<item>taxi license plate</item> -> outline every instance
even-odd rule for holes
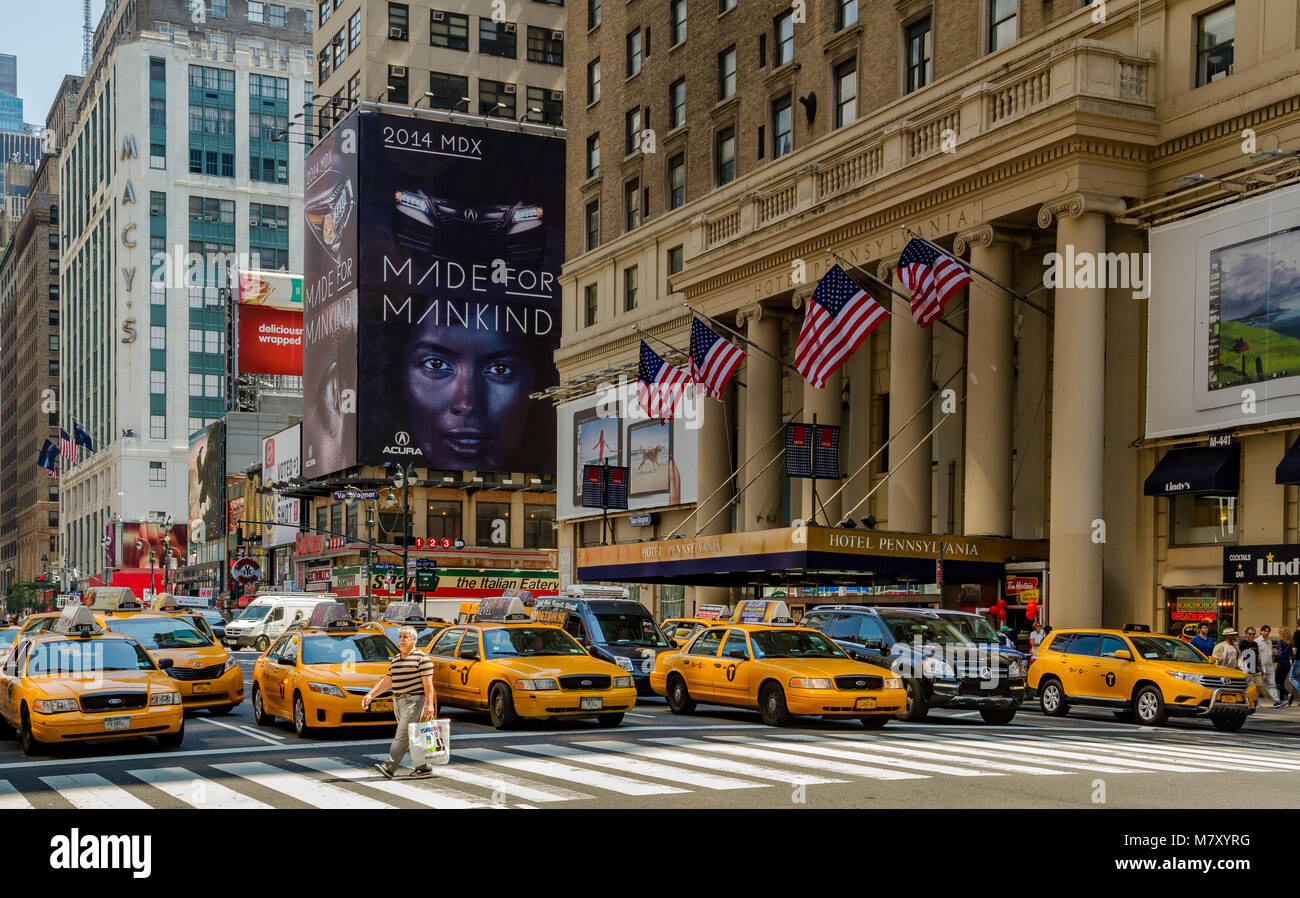
[[[580,710],[600,710],[603,706],[603,698],[599,697],[582,697],[581,701]]]
[[[122,730],[129,729],[130,723],[130,717],[109,717],[104,719],[104,730]]]
[[[1224,693],[1219,696],[1219,701],[1226,703],[1242,703],[1242,696],[1236,693]]]
[[[393,704],[392,700],[376,700],[371,705],[371,709],[375,712],[393,712]]]
[[[872,709],[876,708],[876,698],[872,697],[860,697],[855,700],[855,710]]]
[[[212,687],[210,683],[197,683],[193,685],[193,693],[197,694],[210,693]]]

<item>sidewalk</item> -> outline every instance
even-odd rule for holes
[[[1249,717],[1243,728],[1242,732],[1269,733],[1300,738],[1300,701],[1288,707],[1273,708],[1270,700],[1266,698],[1257,705],[1256,712]]]

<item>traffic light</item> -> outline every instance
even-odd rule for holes
[[[35,582],[39,583],[43,583],[47,580],[44,574],[39,574],[36,578]]]

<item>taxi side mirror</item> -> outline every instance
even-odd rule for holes
[[[458,657],[463,660],[478,660],[478,654],[477,649],[470,647],[461,648],[458,654]]]
[[[742,649],[734,649],[729,652],[729,657],[739,660],[748,660],[747,653]]]
[[[283,665],[292,666],[295,664],[293,656],[280,656],[276,658],[276,662]]]
[[[158,660],[158,668],[164,670],[174,667],[174,660],[170,658],[163,658]]]
[[[1132,655],[1128,650],[1124,649],[1122,650],[1118,650],[1113,653],[1113,657],[1118,660],[1128,661],[1132,661]]]

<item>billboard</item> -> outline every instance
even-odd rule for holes
[[[308,479],[323,476],[356,464],[357,306],[356,266],[358,225],[357,205],[358,179],[358,116],[354,112],[310,152],[304,174],[306,234],[304,241],[303,364],[304,389],[303,472]]]
[[[303,309],[303,276],[280,271],[241,270],[238,274],[238,302],[242,305],[295,311],[301,313]]]
[[[301,442],[302,424],[297,424],[263,440],[263,464],[262,477],[265,486],[272,489],[287,485],[290,478],[301,476]],[[300,522],[300,500],[277,495],[265,497],[263,520],[275,522],[263,529],[263,546],[268,547],[289,544],[295,540]]]
[[[582,506],[582,466],[596,464],[622,465],[629,467],[628,508],[632,510],[654,509],[697,501],[698,461],[698,429],[689,425],[699,419],[689,409],[696,400],[692,389],[688,389],[679,408],[679,415],[667,423],[645,417],[636,401],[636,382],[626,382],[613,390],[558,405],[555,412],[558,420],[557,457],[562,460],[556,475],[557,493],[556,519],[561,520],[592,515],[594,510]]]
[[[1300,416],[1300,187],[1290,187],[1151,230],[1152,293],[1149,305],[1148,383],[1146,437],[1163,437]]]
[[[188,528],[183,524],[173,524],[169,531],[163,524],[137,522],[123,522],[116,525],[120,537],[117,541],[120,551],[116,566],[122,568],[150,568],[150,551],[154,553],[154,569],[169,567],[164,560],[170,545],[172,556],[179,567],[186,564],[188,552]],[[163,541],[170,534],[170,542]]]
[[[220,538],[224,533],[225,504],[224,421],[219,420],[191,435],[188,464],[189,535],[195,545]]]
[[[334,138],[312,155],[309,171],[318,170],[317,157],[339,152],[338,132],[359,132],[360,176],[355,222],[360,233],[354,280],[338,275],[357,291],[350,306],[355,347],[319,340],[312,319],[313,294],[326,292],[308,258],[305,368],[308,403],[318,399],[312,385],[324,387],[325,409],[347,406],[342,392],[356,382],[351,433],[314,424],[304,429],[304,477],[337,471],[315,460],[325,453],[348,464],[402,463],[449,470],[554,472],[555,416],[549,403],[528,396],[558,382],[553,360],[561,326],[559,276],[563,260],[564,143],[554,136],[359,111],[337,128]],[[356,381],[358,356],[366,360]],[[307,421],[319,412],[308,404]]]
[[[237,370],[241,373],[299,376],[303,375],[303,313],[255,305],[240,304],[237,310],[237,337],[236,348]]]

